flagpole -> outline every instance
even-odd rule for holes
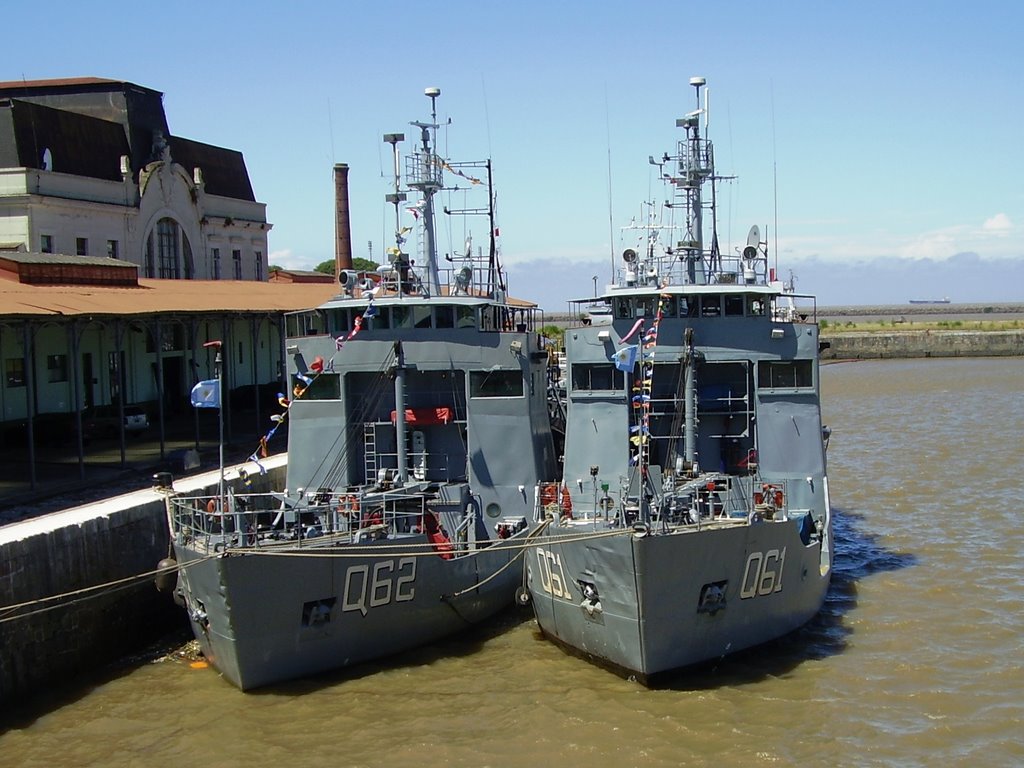
[[[223,362],[221,345],[218,343],[216,356],[215,360],[217,369],[219,406],[218,410],[219,422],[219,497],[223,512],[225,485],[224,448],[224,414],[223,391]]]
[[[218,502],[219,511],[224,512],[225,498],[224,435],[223,377],[223,367],[222,344],[221,340],[216,340],[204,343],[204,347],[215,347],[216,351],[215,362],[215,367],[217,378],[217,395],[216,399],[218,410],[219,432],[219,469]]]

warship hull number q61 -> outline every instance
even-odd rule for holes
[[[637,244],[624,250],[618,277],[600,296],[574,302],[576,323],[565,333],[565,443],[562,481],[536,486],[533,521],[543,527],[526,562],[528,595],[542,632],[563,645],[641,680],[768,641],[801,626],[820,611],[832,572],[832,527],[826,467],[827,429],[821,425],[818,374],[819,340],[814,301],[777,280],[758,226],[751,229],[745,246],[734,254],[720,252],[715,211],[715,187],[727,179],[716,174],[712,142],[701,131],[707,112],[703,78],[693,78],[698,106],[676,123],[685,132],[673,152],[650,160],[669,189],[664,207],[651,203],[649,220],[627,229]]]

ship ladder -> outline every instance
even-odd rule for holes
[[[376,481],[377,471],[376,432],[376,425],[372,422],[368,422],[364,424],[364,450],[365,482],[369,484]]]

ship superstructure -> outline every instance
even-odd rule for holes
[[[384,136],[394,156],[395,179],[387,200],[395,212],[395,237],[387,265],[373,274],[342,270],[338,295],[318,308],[287,317],[290,391],[280,395],[282,411],[275,419],[289,428],[286,487],[268,496],[248,495],[238,482],[219,499],[172,499],[171,524],[184,601],[203,652],[232,683],[247,689],[399,652],[429,642],[490,616],[511,603],[522,576],[520,557],[531,526],[533,487],[557,474],[546,396],[548,354],[539,333],[541,313],[534,305],[509,299],[494,242],[490,161],[458,164],[437,154],[436,102],[441,90],[431,88],[431,120],[413,123],[418,140],[403,158],[401,133]],[[433,201],[453,180],[487,195],[482,210],[492,233],[488,251],[450,253],[442,269],[437,254]],[[419,247],[410,255],[406,244],[416,234]],[[248,475],[262,468],[254,453]]]
[[[778,637],[811,619],[823,602],[832,569],[831,517],[818,377],[819,339],[812,298],[796,294],[776,280],[759,227],[752,228],[745,246],[735,255],[720,252],[713,191],[717,180],[712,142],[701,132],[703,78],[693,78],[698,107],[676,123],[685,135],[657,164],[670,191],[663,209],[637,230],[640,242],[624,251],[617,280],[596,299],[576,301],[580,322],[566,330],[565,445],[562,481],[538,485],[534,520],[545,527],[527,561],[528,593],[542,632],[568,647],[641,678],[713,658]]]

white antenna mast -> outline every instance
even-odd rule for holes
[[[774,92],[773,81],[770,81],[771,107],[772,126],[773,172],[773,200],[774,214],[773,229],[773,254],[775,263],[774,270],[778,278],[778,244],[777,240],[778,226],[778,205],[777,182],[776,139],[775,120],[774,97]]]

